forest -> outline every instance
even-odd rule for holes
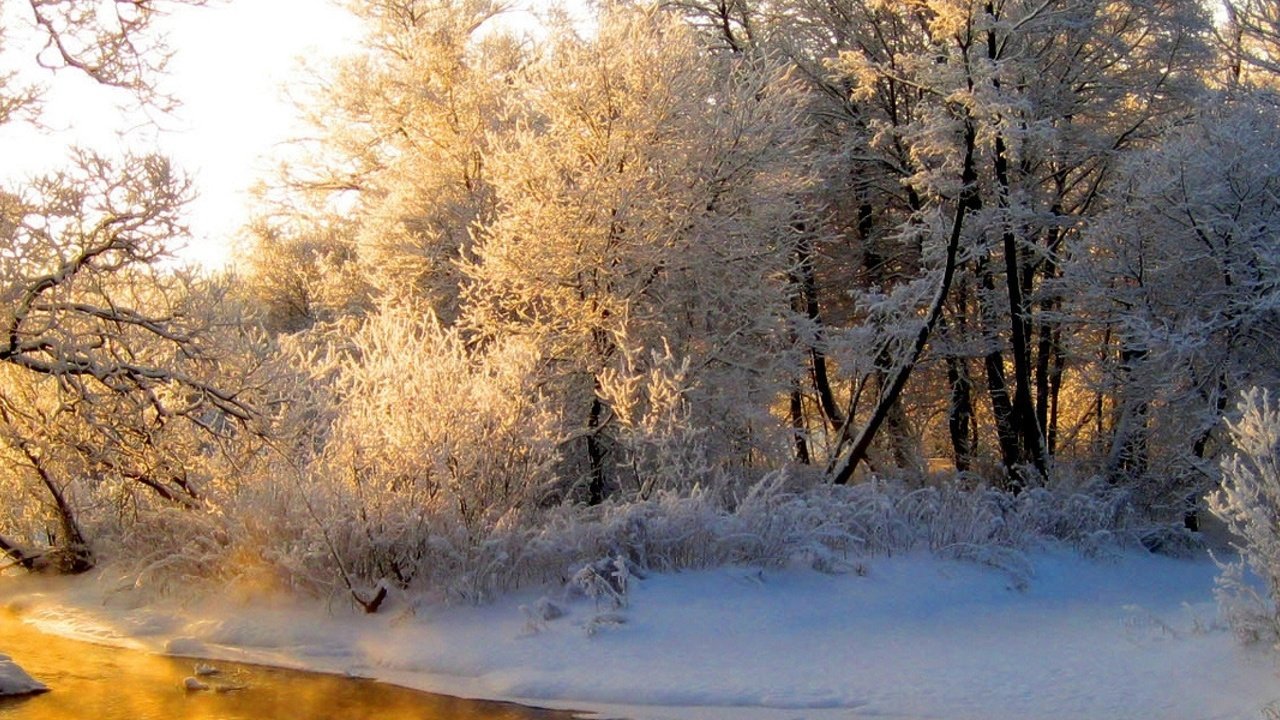
[[[162,155],[80,148],[58,173],[9,184],[0,194],[0,563],[11,571],[81,573],[106,563],[158,594],[246,577],[312,596],[345,598],[375,613],[389,593],[415,593],[452,602],[484,602],[512,589],[572,578],[593,593],[616,592],[618,573],[802,560],[818,570],[846,567],[852,558],[918,548],[1000,564],[1000,551],[1049,537],[1089,552],[1110,543],[1175,553],[1197,545],[1201,523],[1216,515],[1247,540],[1245,555],[1273,596],[1280,592],[1280,418],[1271,392],[1280,382],[1280,3],[1265,0],[739,0],[608,1],[579,12],[541,7],[535,23],[509,21],[515,8],[502,0],[352,0],[365,40],[299,94],[312,130],[262,185],[234,268],[217,273],[174,263],[193,182]],[[27,22],[42,39],[38,55],[4,60],[86,77],[159,114],[174,100],[157,85],[169,52],[152,26],[168,6],[203,2],[31,0],[4,11],[0,33]],[[42,89],[16,73],[0,76],[0,122],[39,123]],[[1280,639],[1274,600],[1256,595],[1232,620],[1259,638]],[[1252,593],[1237,564],[1235,589]]]

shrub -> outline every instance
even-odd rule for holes
[[[1243,395],[1239,408],[1239,419],[1228,424],[1236,451],[1222,461],[1223,476],[1221,489],[1209,497],[1209,508],[1227,523],[1230,530],[1240,538],[1240,561],[1224,564],[1218,582],[1217,596],[1227,620],[1240,640],[1251,642],[1280,640],[1280,617],[1277,613],[1277,601],[1280,597],[1280,406],[1273,402],[1265,389],[1254,388]],[[1246,565],[1265,583],[1264,593],[1260,593],[1246,580],[1244,570]]]

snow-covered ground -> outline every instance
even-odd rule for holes
[[[33,678],[7,656],[0,654],[0,697],[23,695],[46,691],[47,687]]]
[[[369,618],[342,607],[299,606],[281,600],[135,607],[129,594],[104,592],[105,580],[0,581],[0,603],[12,606],[37,627],[60,634],[189,655],[254,661],[375,677],[431,691],[593,711],[612,717],[701,719],[918,717],[1003,719],[1054,718],[1259,719],[1264,707],[1280,700],[1276,657],[1263,649],[1241,648],[1219,620],[1211,593],[1216,568],[1207,560],[1181,560],[1135,553],[1097,562],[1055,550],[1030,555],[1030,575],[919,555],[873,559],[846,575],[736,568],[653,576],[632,582],[627,606],[616,611],[585,598],[564,601],[557,592],[544,594],[566,614],[546,621],[533,609],[542,594],[523,594],[484,607],[396,606]]]

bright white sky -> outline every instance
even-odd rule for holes
[[[275,166],[274,156],[281,143],[304,132],[285,90],[300,80],[300,59],[322,68],[330,58],[354,50],[362,31],[358,21],[329,0],[217,0],[208,7],[179,9],[163,23],[176,53],[163,86],[184,103],[174,116],[156,118],[160,131],[115,109],[123,96],[104,90],[66,72],[53,80],[42,119],[53,131],[42,135],[14,123],[0,129],[0,148],[5,149],[2,176],[6,181],[58,168],[72,143],[107,151],[124,143],[146,150],[157,146],[194,180],[199,196],[190,208],[189,221],[193,237],[180,256],[215,268],[228,261],[231,238],[247,217],[248,189]]]
[[[120,91],[101,88],[74,72],[32,74],[28,77],[49,86],[40,120],[49,130],[41,132],[18,122],[0,127],[0,182],[10,183],[35,174],[54,171],[65,164],[68,148],[77,144],[92,150],[108,151],[124,146],[145,152],[159,149],[193,180],[197,195],[187,214],[192,236],[178,257],[215,269],[231,260],[232,241],[249,216],[250,188],[278,167],[283,144],[308,132],[287,93],[303,84],[305,65],[323,71],[337,57],[357,51],[364,26],[336,0],[211,0],[206,8],[177,7],[160,25],[175,53],[161,87],[183,103],[171,116],[152,114],[150,120],[121,112],[118,106],[129,98]],[[0,15],[11,41],[6,49],[11,64],[29,65],[37,47],[22,47],[23,32],[30,30],[30,20],[19,3],[6,5],[0,0]],[[507,15],[507,21],[529,32],[535,25],[529,13]],[[557,4],[585,17],[583,0],[560,0]],[[532,5],[546,8],[553,3],[535,0]]]
[[[177,128],[160,136],[161,147],[194,177],[199,193],[190,219],[194,237],[187,255],[206,264],[219,265],[229,252],[228,239],[246,221],[249,186],[273,169],[278,145],[305,132],[288,94],[289,85],[298,85],[304,61],[322,69],[333,57],[354,51],[362,30],[359,21],[329,0],[226,0],[226,4],[185,10],[174,15],[169,39],[176,53],[172,61],[170,87],[183,104],[177,115]]]

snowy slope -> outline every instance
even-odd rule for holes
[[[632,584],[628,607],[612,612],[585,598],[559,603],[568,613],[557,619],[531,623],[519,605],[532,606],[538,595],[517,596],[482,608],[400,605],[377,617],[278,603],[274,605],[130,608],[116,596],[103,600],[98,586],[72,581],[30,592],[22,581],[0,584],[0,592],[40,627],[102,641],[135,641],[157,650],[267,662],[372,676],[427,690],[581,709],[634,718],[858,718],[862,717],[1031,718],[1259,718],[1262,707],[1280,699],[1280,680],[1272,654],[1239,647],[1219,621],[1210,595],[1215,568],[1211,563],[1134,554],[1100,562],[1065,553],[1033,554],[1029,580],[990,567],[913,555],[867,561],[865,576],[735,568],[650,577]]]
[[[47,687],[35,680],[7,656],[0,654],[0,697],[23,695],[46,691]]]

